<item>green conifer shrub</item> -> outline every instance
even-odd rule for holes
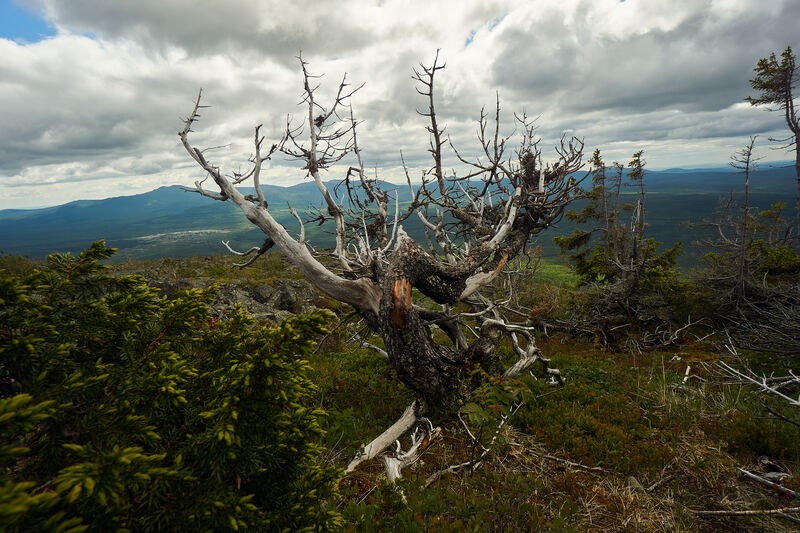
[[[208,305],[211,291],[187,290],[164,297],[138,276],[111,277],[101,262],[115,252],[100,241],[76,257],[53,253],[42,268],[23,275],[0,270],[0,509],[0,521],[8,531],[136,531],[325,530],[341,526],[340,516],[323,504],[335,485],[337,471],[320,463],[321,411],[314,406],[315,388],[308,376],[307,355],[330,314],[323,312],[291,318],[278,327],[258,327],[237,307],[222,317],[213,316]]]

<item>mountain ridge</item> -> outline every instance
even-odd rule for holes
[[[45,208],[0,210],[0,253],[41,257],[55,251],[78,252],[96,240],[105,239],[109,245],[119,248],[118,259],[133,258],[181,257],[224,252],[220,240],[230,240],[232,246],[245,249],[263,242],[263,235],[244,218],[233,203],[213,201],[181,186],[163,186],[148,192],[99,200],[79,200]],[[647,170],[645,176],[651,236],[667,245],[690,239],[679,227],[681,222],[711,216],[720,199],[741,188],[743,179],[733,168]],[[314,182],[307,181],[291,186],[264,185],[263,189],[273,215],[293,233],[300,230],[290,211],[290,206],[307,213],[308,208],[323,208],[323,202]],[[783,166],[758,169],[751,177],[751,204],[764,210],[777,201],[784,201],[791,207],[794,203],[794,173],[792,167]],[[306,223],[307,239],[316,246],[329,246],[332,242],[327,228]],[[570,225],[565,222],[539,236],[538,241],[550,256],[555,249],[550,242],[553,236],[571,231]],[[401,203],[411,199],[407,186],[385,182],[385,189],[397,190]],[[329,181],[325,185],[334,194],[337,182]],[[634,194],[633,188],[625,187],[622,194]],[[406,226],[415,226],[415,219],[407,219]],[[411,232],[419,228],[406,228]]]

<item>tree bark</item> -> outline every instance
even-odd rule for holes
[[[403,238],[395,250],[383,280],[382,287],[383,297],[380,302],[379,333],[384,340],[390,363],[397,373],[399,379],[423,398],[428,405],[438,406],[443,405],[457,396],[457,391],[468,369],[469,361],[458,350],[434,341],[429,326],[413,304],[413,288],[424,284],[437,285],[433,280],[437,279],[443,284],[441,279],[432,274],[430,266],[423,258],[423,252],[409,239]]]

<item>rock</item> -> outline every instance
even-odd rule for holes
[[[166,260],[145,270],[141,273],[152,287],[159,288],[164,295],[170,295],[180,291],[194,288],[204,289],[216,284],[218,288],[212,298],[211,307],[214,314],[224,316],[227,310],[238,304],[249,314],[258,321],[282,322],[291,315],[316,310],[315,303],[319,297],[319,293],[313,285],[304,279],[277,279],[271,284],[252,285],[236,282],[219,283],[215,277],[203,276],[181,278],[181,271],[187,267],[178,260]]]
[[[160,290],[163,295],[170,295],[182,290],[186,290],[192,288],[193,286],[190,282],[181,280],[176,281],[156,280],[150,280],[149,285]]]
[[[271,293],[264,303],[274,309],[286,311],[293,313],[298,313],[308,310],[315,309],[314,302],[317,296],[317,292],[311,284],[304,280],[286,280],[282,279],[276,281]]]
[[[233,284],[225,284],[221,286],[215,297],[212,308],[216,314],[223,314],[226,309],[238,304],[256,319],[273,322],[281,322],[293,314],[312,311],[316,309],[314,302],[317,297],[317,291],[310,283],[304,280],[281,280],[276,281],[273,286],[263,285],[255,287],[240,286]]]
[[[268,302],[274,291],[273,287],[269,285],[263,284],[265,285],[259,285],[253,288],[251,294],[254,299],[260,303],[265,304]]]
[[[635,491],[642,492],[646,492],[646,490],[642,484],[633,476],[628,476],[625,481],[625,486]]]

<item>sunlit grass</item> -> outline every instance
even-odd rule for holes
[[[546,261],[542,261],[539,265],[535,275],[536,282],[540,284],[547,284],[562,287],[575,287],[578,285],[580,278],[572,269],[567,266],[553,262]]]

